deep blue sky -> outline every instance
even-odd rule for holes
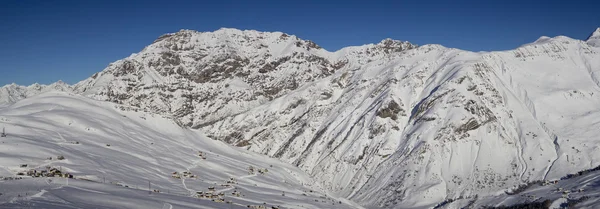
[[[61,80],[71,84],[78,82],[105,68],[109,63],[125,57],[140,50],[161,35],[183,29],[192,29],[200,31],[213,31],[223,27],[269,31],[281,31],[314,41],[326,49],[333,51],[345,46],[374,43],[386,38],[404,40],[421,45],[432,43],[474,51],[507,50],[535,40],[542,35],[550,36],[563,35],[584,40],[595,28],[600,27],[600,0],[562,1],[528,1],[524,0],[482,1],[439,0],[419,1],[356,1],[352,0],[312,1],[284,1],[232,0],[202,1],[156,0],[134,1],[92,0],[3,0],[0,5],[0,86],[14,82],[21,85],[29,85],[36,82],[46,84]]]

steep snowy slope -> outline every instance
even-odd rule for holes
[[[208,192],[210,187],[215,187],[215,195],[223,191],[225,200],[241,206],[254,205],[281,206],[287,208],[349,208],[348,201],[331,197],[298,168],[261,155],[245,151],[205,137],[199,132],[182,128],[162,116],[141,112],[107,102],[99,102],[80,96],[57,92],[50,92],[22,100],[7,107],[0,108],[0,127],[5,127],[8,136],[0,139],[0,176],[11,177],[20,172],[25,173],[31,169],[42,171],[49,167],[73,174],[75,178],[100,182],[110,186],[90,185],[76,181],[78,186],[70,188],[61,183],[49,187],[44,183],[40,185],[28,180],[9,180],[0,182],[0,201],[11,207],[29,204],[32,199],[39,204],[68,204],[54,201],[56,195],[66,198],[97,206],[105,204],[101,202],[84,202],[85,198],[75,195],[69,197],[68,193],[88,189],[104,194],[108,200],[130,192],[126,190],[111,189],[118,185],[147,191],[149,182],[153,188],[177,197],[161,196],[161,199],[181,200],[185,197],[192,198],[199,191]],[[142,193],[132,190],[130,195],[123,196],[124,200],[139,201],[152,197],[140,197]],[[35,188],[46,189],[47,194],[33,195],[41,191]],[[24,199],[17,196],[27,193],[33,197]],[[229,204],[221,203],[217,208],[229,208]],[[258,169],[268,169],[264,175],[257,173]],[[256,170],[249,174],[248,167],[253,166]],[[185,177],[185,172],[190,172],[195,177]],[[181,178],[172,177],[175,171]],[[26,186],[16,187],[16,185],[31,185],[33,189]],[[46,197],[38,201],[39,196]],[[210,197],[202,201],[211,201]],[[56,156],[64,156],[63,160]],[[111,206],[118,208],[118,204]],[[236,196],[233,192],[241,194]]]
[[[484,53],[474,53],[432,45],[428,45],[369,62],[358,68],[342,68],[333,75],[308,84],[273,101],[243,113],[222,120],[203,128],[212,137],[287,161],[307,171],[329,189],[369,207],[429,207],[448,199],[476,195],[493,195],[520,183],[543,179],[554,179],[573,171],[587,169],[598,165],[600,159],[597,150],[600,144],[594,137],[599,134],[598,124],[600,101],[597,75],[600,68],[600,53],[582,41],[563,37],[547,38],[511,51]]]

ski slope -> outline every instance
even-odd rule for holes
[[[68,186],[59,178],[27,178],[20,180],[8,180],[0,182],[0,207],[24,207],[28,205],[56,208],[87,208],[93,206],[120,208],[154,208],[158,204],[170,205],[174,208],[229,208],[231,204],[243,207],[251,205],[279,206],[285,208],[353,208],[353,202],[328,196],[311,178],[298,168],[271,158],[206,138],[201,132],[182,128],[167,118],[116,105],[112,103],[92,100],[84,97],[62,92],[49,92],[25,99],[0,109],[0,127],[5,127],[8,136],[0,139],[0,177],[16,177],[17,172],[25,172],[30,169],[44,170],[47,165],[72,174],[77,180],[71,180]],[[214,187],[216,193],[225,192],[224,200],[232,203],[216,203],[209,199],[201,199],[194,197],[198,191],[207,192],[209,187]],[[192,173],[194,178],[172,178],[172,172],[183,173],[185,171]],[[269,170],[265,174],[249,173],[248,166]],[[222,186],[232,177],[236,181],[229,186]],[[160,190],[148,196],[149,183],[152,190]],[[232,195],[232,190],[241,193],[239,197]],[[199,156],[199,152],[203,152],[206,160]],[[64,160],[55,159],[60,155],[64,156]]]

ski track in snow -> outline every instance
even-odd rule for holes
[[[42,189],[39,193],[38,193],[35,194],[29,197],[33,198],[39,198],[43,196],[47,191]]]
[[[164,209],[173,209],[173,206],[172,205],[168,203],[164,203],[163,207],[161,208]]]
[[[190,194],[190,196],[196,195],[195,194],[196,191],[188,188],[185,182],[185,180],[188,178],[181,176],[181,182],[185,190],[186,189]],[[191,169],[195,168],[199,166],[199,162],[203,160],[201,159],[197,159],[199,160],[194,161],[190,166],[186,167],[186,171],[190,172],[190,168]]]
[[[218,193],[216,194],[223,192],[225,192],[235,189],[236,187],[232,185],[231,185],[227,188],[215,191],[215,193]],[[253,174],[247,175],[236,178],[236,180],[244,179],[257,176],[257,174],[255,173]]]

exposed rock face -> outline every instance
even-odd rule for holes
[[[182,125],[196,128],[200,128],[226,117],[240,113],[284,95],[310,82],[324,78],[347,66],[347,61],[333,58],[334,54],[326,51],[311,41],[307,41],[279,32],[271,33],[252,31],[241,31],[233,29],[223,29],[208,33],[185,30],[162,36],[139,53],[111,64],[105,70],[75,86],[76,91],[95,98],[135,106],[146,110],[168,114],[180,121]],[[398,49],[415,47],[409,43],[388,41],[388,48]]]
[[[387,39],[377,44],[343,48],[335,52],[328,52],[312,42],[279,32],[272,33],[222,29],[214,32],[204,33],[186,30],[162,36],[139,53],[111,64],[103,71],[75,85],[74,91],[93,98],[110,101],[170,116],[184,126],[204,130],[211,138],[286,161],[307,171],[333,193],[349,198],[369,207],[397,208],[432,206],[445,200],[495,194],[523,182],[557,178],[570,172],[595,167],[600,160],[599,144],[600,92],[600,50],[588,42],[562,37],[542,37],[537,41],[509,51],[476,53],[434,45],[416,46],[409,43]]]

